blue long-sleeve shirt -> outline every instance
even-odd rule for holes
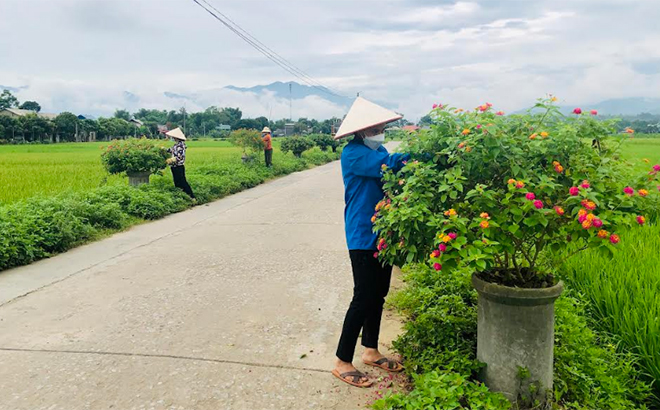
[[[360,140],[351,140],[342,151],[341,160],[342,173],[345,189],[345,228],[348,250],[376,250],[377,234],[373,232],[373,227],[371,219],[375,212],[375,206],[384,196],[381,178],[383,164],[397,171],[403,166],[403,161],[407,159],[409,155],[399,154],[389,154],[386,148],[382,146],[377,150],[370,149]]]

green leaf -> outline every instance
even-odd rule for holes
[[[513,234],[515,234],[519,229],[520,228],[519,225],[515,224],[511,225],[509,225],[507,229],[509,229],[507,230]]]

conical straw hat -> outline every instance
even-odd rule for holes
[[[401,119],[402,116],[390,110],[373,103],[361,97],[357,97],[334,137],[336,140],[359,131],[367,129],[374,126],[384,124]]]
[[[271,133],[271,129],[268,127],[264,127],[262,131],[262,133]]]
[[[185,135],[179,127],[176,128],[170,131],[166,132],[166,135],[173,138],[185,141],[186,139]]]

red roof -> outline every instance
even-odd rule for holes
[[[412,132],[417,131],[421,128],[419,126],[413,125],[407,125],[402,127],[402,130],[406,131],[410,131]]]

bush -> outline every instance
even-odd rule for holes
[[[231,132],[229,138],[233,144],[242,148],[244,155],[255,155],[264,150],[264,144],[258,131],[250,129],[239,129]]]
[[[605,140],[613,131],[612,121],[599,121],[590,115],[577,115],[565,120],[550,98],[536,104],[537,114],[499,116],[486,104],[469,113],[442,107],[432,111],[434,123],[431,130],[407,139],[402,150],[417,160],[408,162],[398,175],[388,171],[384,175],[387,200],[378,204],[374,218],[376,228],[381,232],[379,247],[381,259],[401,266],[407,262],[426,262],[437,269],[447,271],[463,266],[480,273],[483,279],[509,286],[540,288],[554,285],[550,266],[539,266],[539,256],[545,248],[562,249],[571,240],[581,248],[595,248],[612,255],[622,229],[643,222],[638,216],[645,215],[653,204],[651,197],[659,195],[656,188],[648,189],[660,170],[660,164],[637,178],[630,178],[623,162],[616,159],[617,140]],[[594,140],[600,143],[599,148],[591,148]]]
[[[457,271],[452,275],[441,274],[424,265],[411,264],[404,269],[407,287],[390,298],[390,302],[407,318],[402,335],[393,344],[406,360],[406,371],[414,377],[415,390],[409,395],[396,395],[378,403],[376,409],[444,408],[457,409],[497,409],[500,404],[499,394],[491,393],[474,380],[481,365],[476,359],[477,294],[470,284],[471,271],[465,269]],[[555,333],[554,397],[558,405],[570,409],[593,410],[635,409],[649,397],[649,386],[639,380],[631,355],[618,353],[608,338],[589,329],[584,304],[567,293],[557,301]],[[478,397],[483,407],[473,406],[466,400],[471,397]],[[454,397],[453,407],[441,400]],[[459,380],[463,382],[460,390],[454,383]],[[417,406],[428,402],[428,406]]]
[[[99,236],[104,231],[122,229],[141,220],[152,220],[193,206],[190,198],[179,189],[172,186],[171,180],[164,178],[154,178],[150,184],[137,187],[125,185],[104,186],[85,193],[72,194],[66,193],[46,199],[35,198],[0,207],[0,270],[27,264],[63,251]],[[198,203],[205,203],[257,185],[271,178],[306,169],[309,164],[320,164],[336,159],[337,155],[316,149],[306,154],[303,160],[290,155],[282,155],[269,170],[261,164],[241,164],[240,160],[188,169],[188,179],[196,194]]]
[[[121,141],[114,141],[107,147],[102,155],[102,161],[109,173],[113,174],[128,173],[139,173],[143,172],[156,173],[164,169],[167,165],[166,161],[170,156],[166,148],[157,142],[144,138],[139,139],[129,139]]]
[[[328,150],[328,148],[332,149],[332,152],[336,152],[337,148],[341,146],[342,141],[334,139],[331,135],[327,134],[312,134],[307,137],[311,139],[314,144],[322,150],[324,151]]]
[[[300,158],[303,152],[313,147],[314,143],[309,138],[305,137],[297,136],[293,136],[295,137],[290,137],[284,140],[281,145],[281,150],[286,153],[287,152],[292,152],[296,157]]]
[[[314,147],[302,153],[302,158],[307,162],[314,165],[319,165],[324,164],[330,161],[337,160],[339,156],[335,153],[323,151],[318,147]]]

